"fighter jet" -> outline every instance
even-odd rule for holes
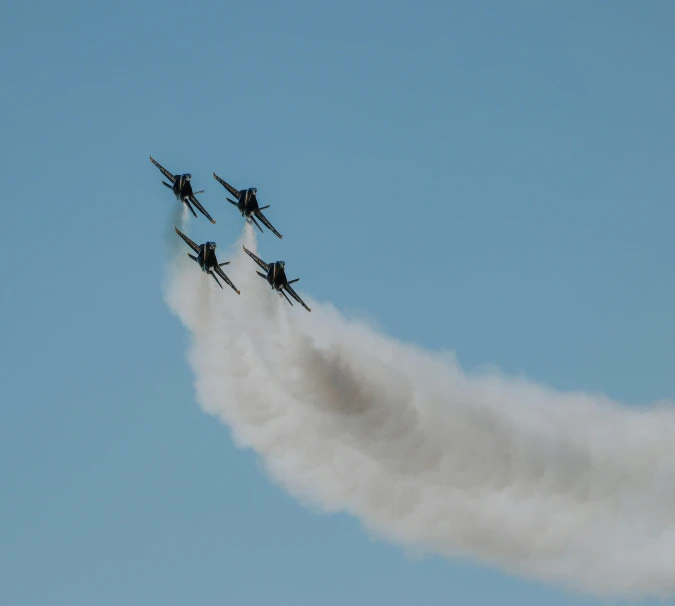
[[[214,172],[213,175],[218,182],[237,199],[237,201],[227,198],[230,203],[237,207],[243,217],[255,224],[261,232],[263,231],[256,219],[256,218],[262,223],[279,238],[284,237],[274,228],[261,211],[269,207],[269,205],[260,208],[257,199],[257,188],[250,188],[240,191],[237,190],[222,179]]]
[[[186,204],[189,209],[196,218],[198,216],[192,206],[194,206],[208,219],[214,224],[217,223],[208,213],[197,199],[195,194],[202,194],[205,190],[193,192],[191,185],[191,174],[187,173],[175,176],[163,167],[150,156],[151,161],[172,184],[162,181],[163,185],[172,190],[177,199]]]
[[[292,307],[293,304],[284,291],[284,289],[298,302],[308,311],[311,312],[311,310],[302,300],[292,288],[290,284],[297,282],[300,278],[288,281],[285,272],[285,261],[279,261],[269,264],[267,264],[254,254],[243,246],[243,249],[267,274],[256,271],[257,274],[268,281],[272,289],[276,290],[279,294],[283,295]]]
[[[240,292],[234,285],[220,267],[229,264],[229,262],[218,263],[215,252],[216,246],[216,242],[207,242],[199,246],[193,241],[175,227],[176,232],[193,250],[197,255],[196,257],[188,252],[188,256],[199,264],[203,272],[210,274],[221,288],[223,287],[216,275],[220,276],[238,295]]]

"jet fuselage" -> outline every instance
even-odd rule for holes
[[[285,270],[285,264],[283,261],[279,261],[269,265],[270,267],[267,276],[267,280],[271,287],[279,291],[287,281]]]
[[[259,209],[259,205],[257,201],[256,188],[251,188],[241,191],[237,205],[239,210],[244,217],[248,218]]]
[[[173,184],[173,191],[176,197],[182,201],[189,199],[193,195],[193,191],[190,183],[191,175],[189,174],[182,175],[177,175]]]
[[[216,246],[215,242],[207,242],[204,244],[199,245],[199,251],[197,259],[199,264],[203,271],[207,273],[214,268],[218,266],[218,264],[215,252]]]

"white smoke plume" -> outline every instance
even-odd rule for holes
[[[174,227],[176,227],[185,234],[189,222],[189,218],[187,205],[181,202],[173,201],[171,205],[171,210],[167,217],[168,223],[165,232],[166,242],[169,250],[173,255],[184,250],[184,242],[175,234]]]
[[[197,398],[203,408],[229,425],[238,444],[258,452],[271,476],[295,496],[328,512],[344,511],[354,515],[375,535],[424,551],[472,558],[520,575],[563,584],[595,594],[630,597],[675,595],[675,409],[671,403],[631,409],[599,395],[559,392],[525,381],[495,374],[476,376],[465,373],[450,355],[431,353],[380,334],[365,324],[346,319],[332,307],[306,299],[313,313],[288,305],[255,273],[255,263],[241,252],[241,241],[230,256],[219,250],[219,261],[233,260],[225,270],[243,294],[222,291],[183,253],[173,265],[166,301],[193,335],[188,359],[196,375]],[[255,250],[255,237],[249,225],[243,237],[247,248]]]

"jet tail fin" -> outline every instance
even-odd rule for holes
[[[218,280],[216,276],[213,272],[209,272],[210,274],[214,279],[220,288],[223,289],[223,287],[219,280]]]
[[[285,298],[292,307],[293,305],[293,304],[286,294],[283,290],[280,290],[281,293]]]
[[[190,203],[186,198],[184,201],[184,202],[188,208],[194,216],[195,217],[197,217],[197,215],[195,211],[192,207]],[[212,220],[212,222],[213,222],[215,223],[216,222]]]
[[[250,216],[249,218],[253,223],[261,232],[262,233],[263,231],[261,227],[257,222],[253,216]]]

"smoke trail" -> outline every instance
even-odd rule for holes
[[[204,409],[230,425],[238,445],[257,450],[271,476],[295,496],[328,512],[345,511],[357,516],[369,530],[389,540],[436,553],[470,557],[525,576],[567,584],[596,594],[633,596],[675,594],[675,418],[672,402],[639,409],[625,408],[600,395],[561,393],[521,380],[497,375],[469,376],[448,356],[431,353],[382,335],[360,323],[348,320],[330,306],[308,301],[312,314],[288,306],[256,275],[254,263],[238,251],[226,269],[242,293],[241,298],[215,288],[197,268],[180,259],[173,267],[166,301],[193,335],[189,361],[195,372],[197,397]],[[247,225],[243,238],[248,248],[255,249],[254,231]]]
[[[183,203],[174,203],[170,205],[172,206],[167,216],[167,221],[165,231],[166,244],[171,254],[173,255],[183,250],[184,244],[177,236],[173,228],[176,227],[184,233],[186,233],[189,218],[187,206]]]

